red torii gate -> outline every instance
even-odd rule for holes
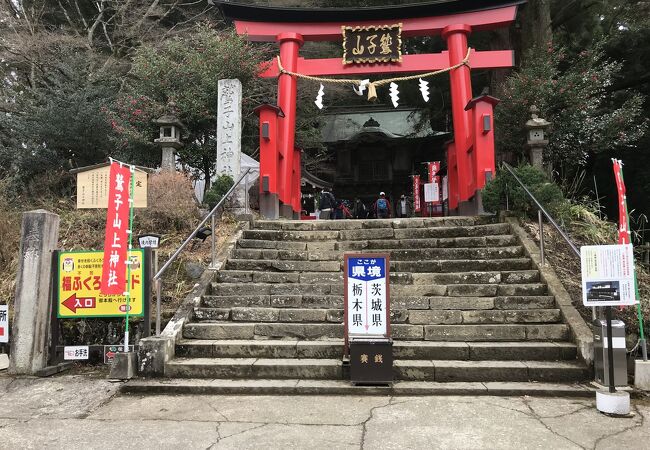
[[[416,72],[429,72],[446,68],[462,62],[468,51],[468,35],[473,31],[483,31],[508,26],[515,20],[518,6],[524,1],[485,0],[480,2],[465,0],[387,7],[350,9],[330,8],[283,8],[242,5],[220,0],[219,4],[225,16],[234,19],[237,32],[252,41],[278,42],[282,67],[287,71],[311,76],[350,75]],[[493,107],[499,100],[488,96],[472,97],[470,69],[491,69],[513,67],[514,55],[512,50],[484,51],[471,50],[468,66],[462,66],[450,72],[454,137],[447,147],[449,210],[468,213],[476,212],[475,195],[495,172]],[[264,105],[257,109],[260,116],[260,207],[262,214],[269,218],[297,217],[301,209],[300,179],[301,175],[300,152],[295,146],[297,81],[295,77],[280,72],[276,59],[261,76],[265,78],[278,77],[278,107]],[[305,59],[299,56],[299,50],[305,41],[343,41],[342,26],[369,26],[396,21],[402,22],[402,37],[442,35],[449,50],[436,54],[403,55],[402,62],[344,65],[341,58],[325,59]]]

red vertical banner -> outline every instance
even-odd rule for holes
[[[626,198],[626,190],[622,173],[622,162],[613,158],[613,166],[618,194],[619,218],[619,244],[631,244],[630,232],[628,228],[628,222]]]
[[[129,241],[128,230],[129,224],[131,172],[129,166],[113,162],[110,167],[108,204],[102,275],[101,293],[107,295],[122,295],[126,289],[127,258]]]
[[[434,162],[429,162],[428,165],[428,182],[430,183],[434,182],[435,177],[437,173],[438,171],[439,173],[441,163],[438,161]]]
[[[413,175],[413,191],[414,211],[416,212],[420,212],[421,210],[420,186],[420,177],[419,175],[415,175],[414,177]]]

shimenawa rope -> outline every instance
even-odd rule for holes
[[[378,98],[376,91],[377,87],[394,82],[400,82],[423,78],[427,78],[451,71],[462,66],[470,67],[469,62],[470,54],[472,49],[468,48],[467,54],[461,62],[450,67],[431,72],[408,76],[385,79],[370,82],[366,85],[368,89],[368,101],[374,101]],[[292,72],[285,69],[282,65],[280,57],[278,55],[277,60],[280,74],[285,74],[308,80],[322,83],[339,84],[349,84],[355,86],[362,86],[362,80],[354,79],[339,79],[318,77]]]

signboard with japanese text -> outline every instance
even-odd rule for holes
[[[356,254],[352,255],[345,255],[344,289],[345,299],[345,325],[346,337],[359,336],[390,336],[389,258],[388,254]]]
[[[113,363],[115,356],[118,352],[124,352],[124,345],[104,345],[103,356],[104,360],[104,364],[109,365]],[[134,351],[134,346],[129,344],[128,349],[129,353],[130,352]]]
[[[147,235],[142,235],[138,237],[138,240],[140,248],[147,248],[158,249],[159,247],[161,236],[156,234],[151,234]]]
[[[103,251],[80,251],[78,252],[61,252],[58,257],[57,302],[57,318],[125,317],[126,307],[126,298],[123,294],[115,295],[104,295],[100,291],[102,277]],[[128,253],[131,264],[131,281],[130,316],[142,316],[144,312],[144,300],[145,296],[144,283],[144,250],[133,250]]]
[[[428,179],[429,183],[430,183],[434,182],[436,174],[440,171],[440,167],[441,165],[440,161],[435,161],[437,162],[431,162],[427,163],[428,171]]]
[[[420,183],[420,177],[419,175],[415,175],[414,177],[413,175],[413,191],[414,207],[414,211],[416,212],[420,212],[421,210],[421,206]]]
[[[448,177],[446,176],[444,176],[442,180],[442,201],[444,201],[448,200]]]
[[[9,322],[8,305],[0,305],[0,343],[9,343]]]
[[[633,245],[620,245],[581,246],[582,286],[583,294],[583,305],[588,306],[615,306],[636,305],[634,261]]]
[[[398,62],[402,62],[402,41],[401,37],[402,23],[391,25],[367,26],[360,27],[342,26],[343,38],[343,64],[368,63],[375,63]]]
[[[126,289],[127,265],[127,253],[130,235],[130,192],[132,171],[131,167],[114,161],[111,165],[109,181],[109,206],[107,211],[101,289],[101,294],[116,295],[124,293]]]
[[[438,183],[432,182],[434,183],[428,183],[424,185],[425,198],[425,202],[429,203],[438,202],[440,198],[439,187]]]
[[[64,360],[89,360],[89,346],[64,346]]]
[[[108,205],[109,181],[110,166],[107,165],[102,167],[90,168],[87,170],[80,169],[76,174],[77,182],[77,209],[106,209]],[[135,175],[134,198],[134,208],[147,208],[148,173],[144,171],[136,168]]]

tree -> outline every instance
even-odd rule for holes
[[[575,58],[567,59],[565,52],[550,47],[545,51],[534,50],[536,56],[527,58],[524,66],[507,80],[500,105],[495,114],[497,129],[497,143],[499,150],[521,155],[525,148],[525,118],[530,116],[529,109],[534,104],[540,109],[540,115],[552,123],[550,143],[545,158],[558,173],[562,180],[571,179],[580,168],[584,168],[594,155],[635,144],[643,135],[646,129],[642,114],[643,97],[637,93],[629,92],[613,95],[607,90],[620,70],[621,64],[606,59],[601,49],[585,50]]]
[[[262,100],[270,95],[270,85],[259,80],[257,76],[263,61],[269,58],[265,46],[254,45],[232,32],[221,32],[206,24],[201,24],[190,34],[172,38],[155,45],[143,45],[135,52],[131,71],[123,92],[113,108],[112,126],[117,132],[118,154],[126,155],[131,162],[137,160],[142,162],[156,158],[158,150],[152,143],[158,128],[150,121],[164,112],[168,103],[172,101],[176,104],[177,114],[186,127],[183,138],[185,145],[179,154],[182,162],[202,171],[208,181],[206,188],[213,173],[216,156],[216,126],[218,95],[218,80],[228,78],[237,78],[243,83],[245,95],[243,101],[244,128],[252,127],[256,119],[251,112]],[[246,139],[243,143],[244,150],[249,154],[257,148],[257,133],[242,133]]]

